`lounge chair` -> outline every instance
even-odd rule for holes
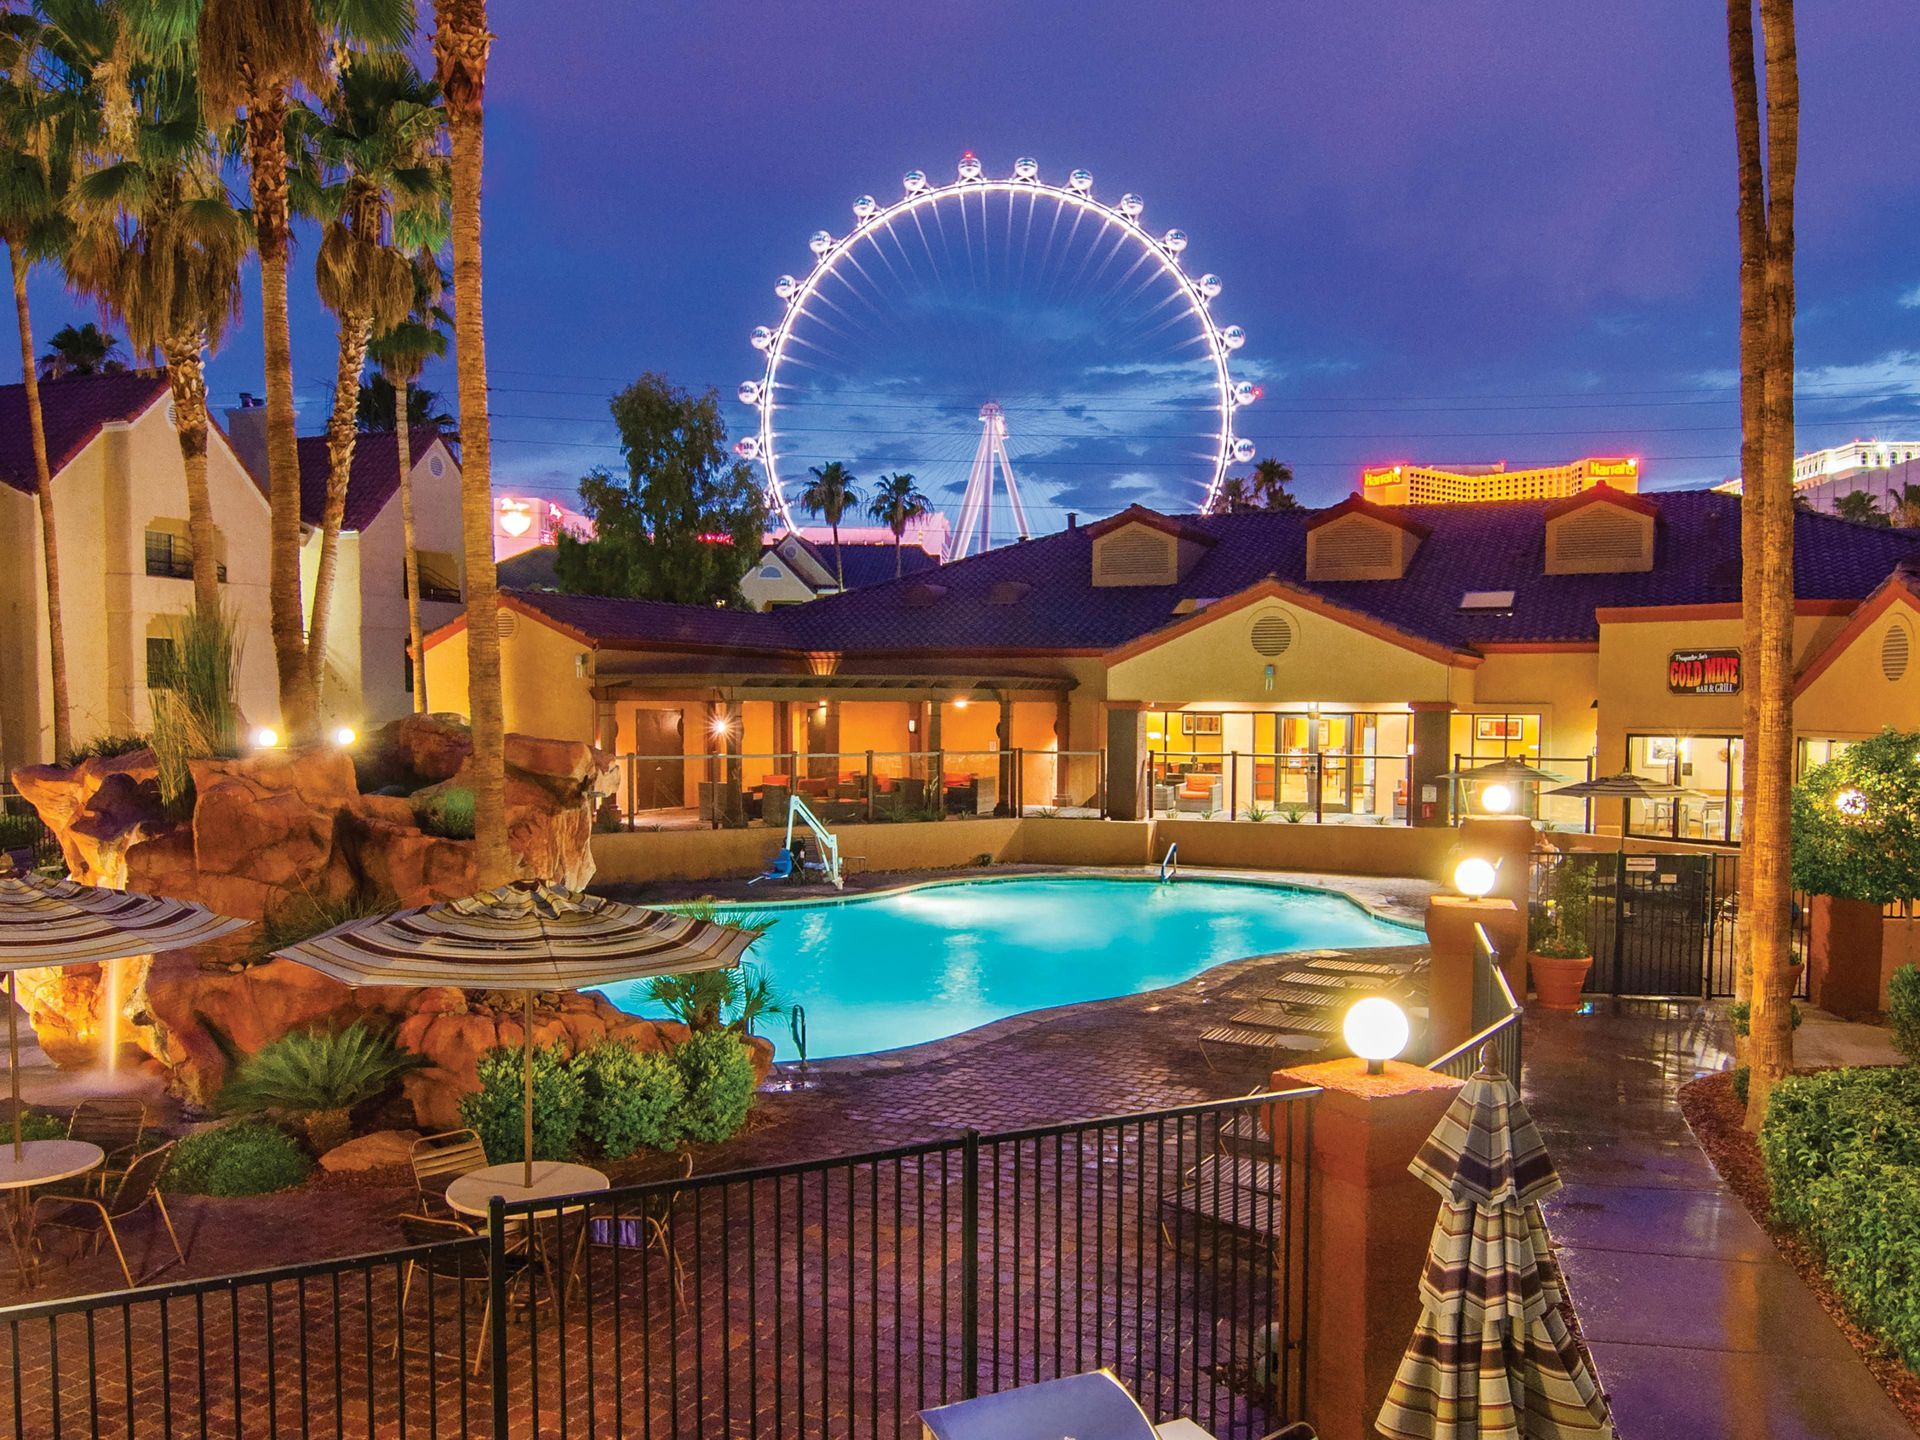
[[[173,1151],[171,1141],[136,1158],[103,1198],[55,1194],[43,1195],[34,1201],[30,1224],[37,1241],[42,1230],[65,1229],[84,1239],[90,1236],[95,1250],[102,1241],[110,1242],[130,1290],[137,1284],[117,1228],[151,1203],[175,1251],[177,1260],[163,1264],[160,1270],[186,1259],[157,1183]],[[142,1282],[147,1277],[143,1255]]]

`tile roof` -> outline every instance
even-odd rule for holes
[[[1673,491],[1647,496],[1659,509],[1654,568],[1649,573],[1553,575],[1544,574],[1545,500],[1410,507],[1430,533],[1400,580],[1315,583],[1305,578],[1306,535],[1316,511],[1184,517],[1184,523],[1213,539],[1181,581],[1173,585],[1094,588],[1089,527],[1060,532],[921,573],[757,615],[630,601],[530,596],[539,609],[557,601],[579,608],[568,623],[611,644],[640,645],[650,640],[844,652],[1105,651],[1177,622],[1180,601],[1230,598],[1269,577],[1435,644],[1458,648],[1503,642],[1593,642],[1598,636],[1597,608],[1739,602],[1739,498],[1708,491]],[[1860,526],[1820,513],[1796,512],[1796,594],[1802,600],[1857,601],[1872,593],[1901,561],[1920,556],[1920,535]],[[1510,609],[1461,610],[1466,591],[1514,591]]]
[[[397,494],[399,481],[396,432],[359,432],[350,469],[343,530],[351,532],[365,531]],[[331,467],[325,434],[298,438],[301,486],[301,517],[304,524],[316,527],[322,524],[326,493]],[[442,433],[429,427],[416,427],[409,432],[413,463],[417,464]],[[265,490],[267,477],[256,475],[256,482]]]
[[[766,625],[771,614],[643,600],[558,594],[549,592],[503,589],[501,595],[515,606],[541,614],[558,625],[611,648],[653,645],[752,650],[775,653],[783,649],[776,627]]]
[[[133,421],[169,392],[165,374],[126,372],[108,375],[76,377],[44,382],[38,385],[51,475],[58,475],[107,424]],[[30,495],[35,490],[36,478],[24,384],[0,385],[0,480]]]

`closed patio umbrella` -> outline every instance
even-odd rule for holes
[[[1552,1262],[1539,1201],[1562,1185],[1518,1091],[1483,1051],[1481,1067],[1463,1088],[1408,1168],[1443,1197],[1421,1282],[1422,1314],[1375,1425],[1392,1440],[1563,1440],[1614,1435],[1608,1407],[1559,1310],[1565,1298]]]
[[[167,951],[203,943],[244,927],[249,921],[219,916],[192,902],[80,885],[72,880],[13,874],[9,868],[0,871],[0,970],[7,973],[9,1075],[15,1159],[20,1158],[22,1141],[16,972],[28,969],[106,962]]]
[[[317,970],[349,986],[409,986],[520,991],[524,1001],[524,1175],[532,1187],[532,1022],[535,991],[583,989],[640,978],[722,968],[735,964],[754,937],[754,931],[618,902],[533,881],[521,881],[467,898],[352,921],[275,953]]]

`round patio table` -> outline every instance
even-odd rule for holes
[[[0,1192],[7,1192],[13,1202],[6,1207],[8,1239],[14,1254],[15,1269],[24,1286],[33,1283],[30,1256],[32,1211],[27,1192],[35,1185],[53,1183],[87,1173],[103,1164],[105,1157],[102,1148],[89,1142],[61,1139],[24,1141],[17,1159],[11,1142],[0,1143]]]
[[[609,1177],[592,1167],[572,1163],[535,1161],[532,1167],[532,1186],[524,1185],[525,1169],[522,1161],[493,1165],[460,1176],[448,1185],[444,1195],[449,1206],[459,1213],[475,1217],[486,1217],[491,1199],[497,1195],[510,1203],[543,1200],[610,1189]]]

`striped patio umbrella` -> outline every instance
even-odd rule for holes
[[[17,970],[106,962],[183,948],[223,936],[252,922],[220,916],[187,901],[80,885],[72,880],[14,874],[9,867],[0,871],[0,970],[7,974],[9,1072],[15,1154],[20,1155],[22,1124],[19,1077]]]
[[[1564,1300],[1538,1201],[1560,1188],[1560,1180],[1516,1088],[1483,1055],[1481,1067],[1453,1102],[1410,1166],[1410,1171],[1441,1194],[1442,1201],[1421,1282],[1422,1314],[1375,1425],[1390,1440],[1557,1440],[1614,1435],[1608,1407],[1559,1310]]]
[[[1536,767],[1518,758],[1505,758],[1468,768],[1447,772],[1441,778],[1482,783],[1505,783],[1534,784],[1564,780],[1565,775]]]
[[[275,953],[352,986],[444,987],[516,991],[523,993],[524,1156],[526,1184],[532,1184],[532,999],[537,991],[584,989],[641,978],[723,968],[736,964],[756,932],[683,915],[638,907],[533,881],[521,881],[467,898],[352,921]]]

